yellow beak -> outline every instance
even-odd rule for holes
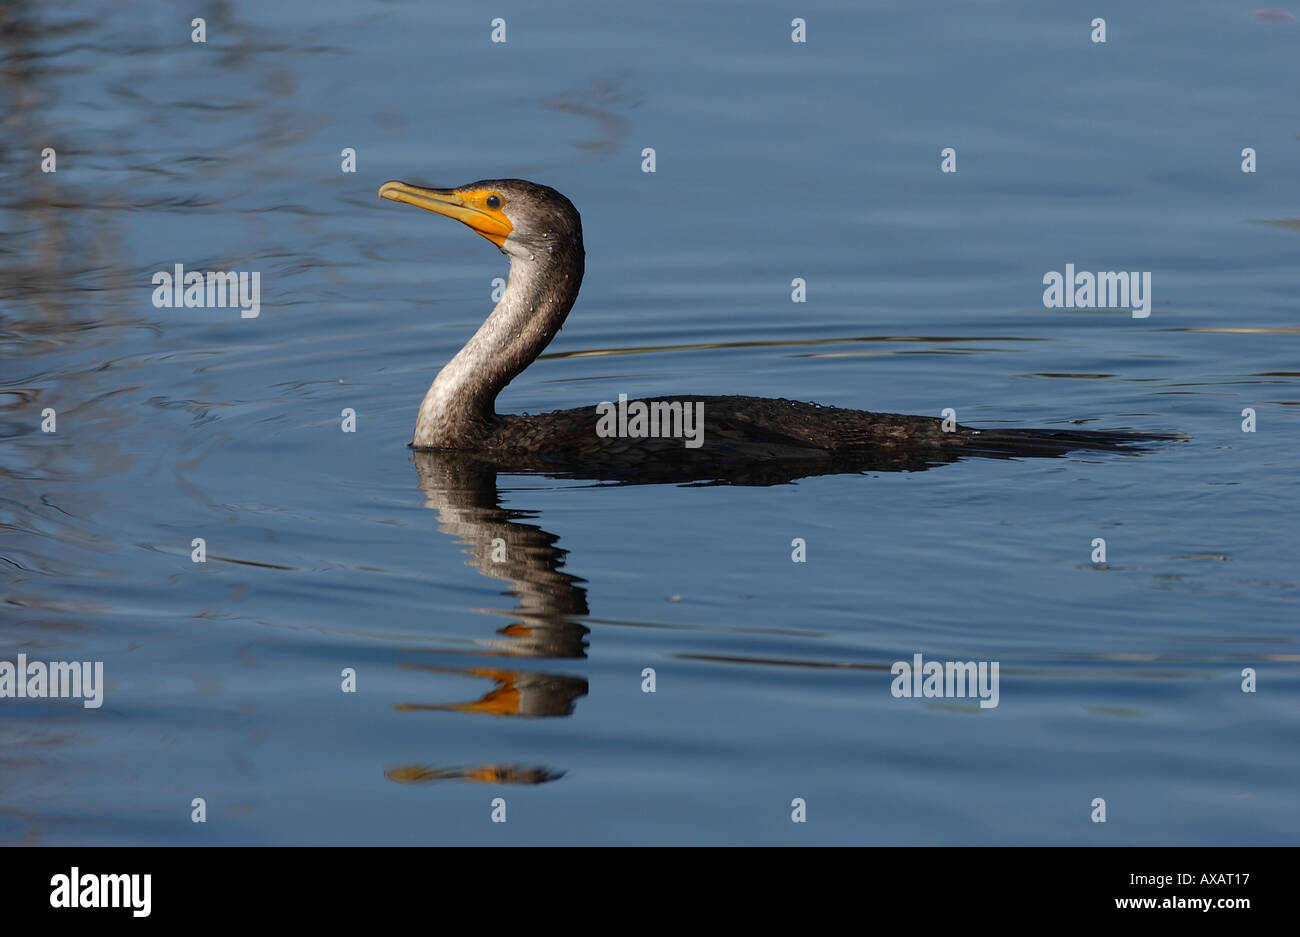
[[[409,204],[459,220],[502,249],[514,226],[501,210],[487,207],[486,198],[493,193],[488,190],[435,189],[413,185],[398,181],[387,181],[378,189],[378,197]]]

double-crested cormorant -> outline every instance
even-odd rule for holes
[[[504,468],[594,477],[676,480],[728,476],[740,471],[759,483],[828,472],[920,468],[965,457],[1055,456],[1077,449],[1112,451],[1171,436],[1132,433],[1017,429],[979,430],[928,417],[861,411],[779,399],[732,396],[653,398],[657,401],[703,406],[702,446],[687,448],[680,438],[610,436],[599,434],[596,406],[539,414],[496,414],[495,397],[542,352],[561,327],[577,297],[584,272],[585,255],[579,213],[565,196],[549,187],[518,179],[484,180],[451,189],[430,188],[397,181],[384,182],[377,195],[455,218],[496,245],[510,260],[509,279],[499,303],[464,347],[443,367],[422,400],[411,445],[415,449],[461,450]]]

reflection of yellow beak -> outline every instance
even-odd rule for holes
[[[487,190],[464,190],[427,188],[398,181],[390,181],[383,184],[378,191],[378,197],[414,205],[459,220],[502,249],[514,226],[501,210],[486,207],[486,198],[493,193]]]
[[[538,784],[555,780],[563,776],[564,771],[553,771],[542,766],[534,767],[518,765],[484,765],[460,768],[445,768],[423,765],[406,765],[385,770],[385,776],[388,780],[399,783],[417,783],[437,781],[464,780],[473,782],[497,784]]]
[[[433,710],[483,714],[498,716],[519,716],[520,712],[522,695],[514,683],[524,675],[511,671],[475,668],[461,671],[446,671],[461,673],[468,676],[494,680],[499,685],[476,702],[453,704],[398,704],[394,707],[400,711]],[[416,665],[403,665],[425,669]]]
[[[471,676],[488,676],[498,681],[500,685],[485,695],[478,702],[447,705],[449,710],[467,713],[489,714],[496,716],[516,716],[520,714],[521,694],[514,684],[520,674],[504,672],[482,672],[468,671]]]

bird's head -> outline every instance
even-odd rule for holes
[[[378,191],[379,197],[409,204],[457,219],[496,245],[506,254],[533,259],[538,252],[551,253],[561,250],[582,249],[580,214],[565,196],[550,187],[518,179],[482,180],[454,188],[433,188],[396,181],[385,182]]]

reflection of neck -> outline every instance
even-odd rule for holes
[[[412,445],[418,448],[472,448],[474,440],[495,421],[494,401],[501,390],[539,355],[560,329],[576,299],[583,275],[584,257],[580,242],[576,247],[560,245],[534,255],[513,255],[507,285],[500,301],[474,335],[439,373],[421,403]]]
[[[588,614],[587,595],[581,580],[563,569],[566,552],[556,545],[558,537],[534,525],[518,520],[519,515],[501,508],[495,468],[470,454],[440,451],[414,452],[420,485],[427,498],[423,506],[437,510],[439,530],[469,546],[469,564],[485,576],[508,583],[517,608],[485,611],[515,619],[522,627],[502,629],[509,639],[486,642],[513,656],[584,657],[586,629],[578,619]]]

